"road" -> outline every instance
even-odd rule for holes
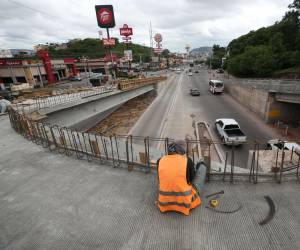
[[[185,73],[175,74],[174,73],[167,88],[162,91],[149,108],[143,115],[130,133],[134,135],[156,137],[168,137],[178,139],[183,139],[188,135],[192,135],[192,116],[197,120],[205,120],[209,124],[215,140],[219,140],[214,128],[214,123],[217,118],[233,118],[240,124],[241,128],[247,136],[248,141],[258,140],[264,142],[270,139],[280,136],[267,125],[256,115],[242,106],[226,93],[219,95],[213,95],[208,90],[208,86],[209,76],[206,70],[202,69],[198,74],[194,73],[193,76],[189,76]],[[235,165],[242,167],[246,167],[250,145],[246,144],[236,148],[235,161]],[[189,92],[190,88],[198,88],[202,94],[198,97],[190,96]],[[230,151],[231,147],[220,145],[224,157],[226,151]]]
[[[131,129],[130,134],[137,136],[150,137],[154,137],[156,138],[161,137],[165,122],[165,117],[166,117],[171,105],[177,89],[180,77],[181,76],[175,75],[169,76],[169,77],[162,90],[159,94],[155,99],[151,105],[144,113],[139,120],[135,126]]]
[[[216,133],[214,126],[215,120],[218,118],[234,118],[240,125],[242,130],[247,136],[248,142],[253,142],[254,140],[258,140],[263,143],[277,136],[279,136],[255,114],[244,107],[227,94],[226,93],[214,95],[209,92],[208,87],[209,76],[206,70],[202,70],[197,74],[193,73],[193,76],[187,76],[187,84],[190,88],[194,87],[200,89],[201,94],[199,98],[195,97],[194,105],[199,107],[198,115],[209,123],[215,139],[219,139]],[[254,146],[247,144],[237,147],[236,148],[235,161],[237,166],[246,167],[249,151]],[[224,154],[232,149],[228,146],[222,145],[221,148]]]

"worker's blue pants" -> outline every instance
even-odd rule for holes
[[[203,191],[206,177],[206,171],[207,169],[204,163],[202,162],[198,162],[196,166],[196,175],[192,183],[196,187],[199,194],[200,196],[202,192]]]

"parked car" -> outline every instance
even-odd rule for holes
[[[190,89],[190,94],[193,96],[199,96],[200,95],[200,91],[197,89]]]
[[[269,140],[266,147],[267,150],[275,150],[279,149],[282,150],[284,146],[284,150],[292,150],[298,154],[299,156],[300,154],[300,146],[299,144],[294,142],[284,141],[280,139],[271,139],[273,140]]]
[[[72,76],[68,78],[68,80],[73,81],[80,81],[83,79],[77,76]]]
[[[218,134],[222,140],[223,143],[227,145],[238,145],[242,144],[246,142],[246,135],[242,132],[238,123],[233,119],[226,118],[222,118],[216,120],[215,124]]]
[[[189,71],[188,76],[192,76],[193,74],[194,73],[190,72]]]
[[[195,70],[195,73],[199,73],[199,71],[197,70]]]
[[[217,69],[217,73],[224,73],[224,70],[222,69]]]

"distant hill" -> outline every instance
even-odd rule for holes
[[[193,55],[197,55],[211,53],[212,51],[212,47],[205,46],[203,47],[195,48],[190,51],[191,54]]]
[[[49,53],[52,58],[62,58],[69,57],[78,58],[84,56],[90,58],[95,58],[104,57],[108,52],[107,50],[99,40],[95,38],[85,38],[87,39],[73,41],[66,44],[63,44],[64,46],[57,44],[52,44],[48,45],[46,49]],[[151,48],[137,44],[133,43],[129,45],[129,49],[131,49],[133,54],[133,61],[138,62],[141,56],[142,62],[149,62],[151,58]],[[111,48],[112,53],[116,54],[119,58],[124,56],[124,50],[126,50],[126,45],[123,43],[119,43],[118,39],[116,39],[116,45]]]

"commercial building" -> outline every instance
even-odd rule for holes
[[[95,73],[102,73],[102,75],[109,75],[109,69],[111,66],[111,59],[106,57],[97,59],[80,58],[80,59],[69,58],[59,59],[51,59],[47,51],[37,51],[39,59],[31,59],[21,58],[17,59],[13,58],[4,58],[0,59],[0,83],[4,83],[7,89],[12,84],[28,83],[34,86],[43,86],[65,80],[69,77],[81,74],[87,77],[91,76]],[[116,59],[113,60],[116,64]]]
[[[7,88],[11,84],[29,83],[34,86],[43,86],[48,83],[58,82],[65,79],[70,76],[77,75],[77,70],[74,59],[49,60],[49,62],[45,62],[42,60],[16,59],[0,59],[0,82],[4,83]],[[47,67],[51,67],[49,68],[47,72]],[[49,75],[52,73],[52,76]]]

